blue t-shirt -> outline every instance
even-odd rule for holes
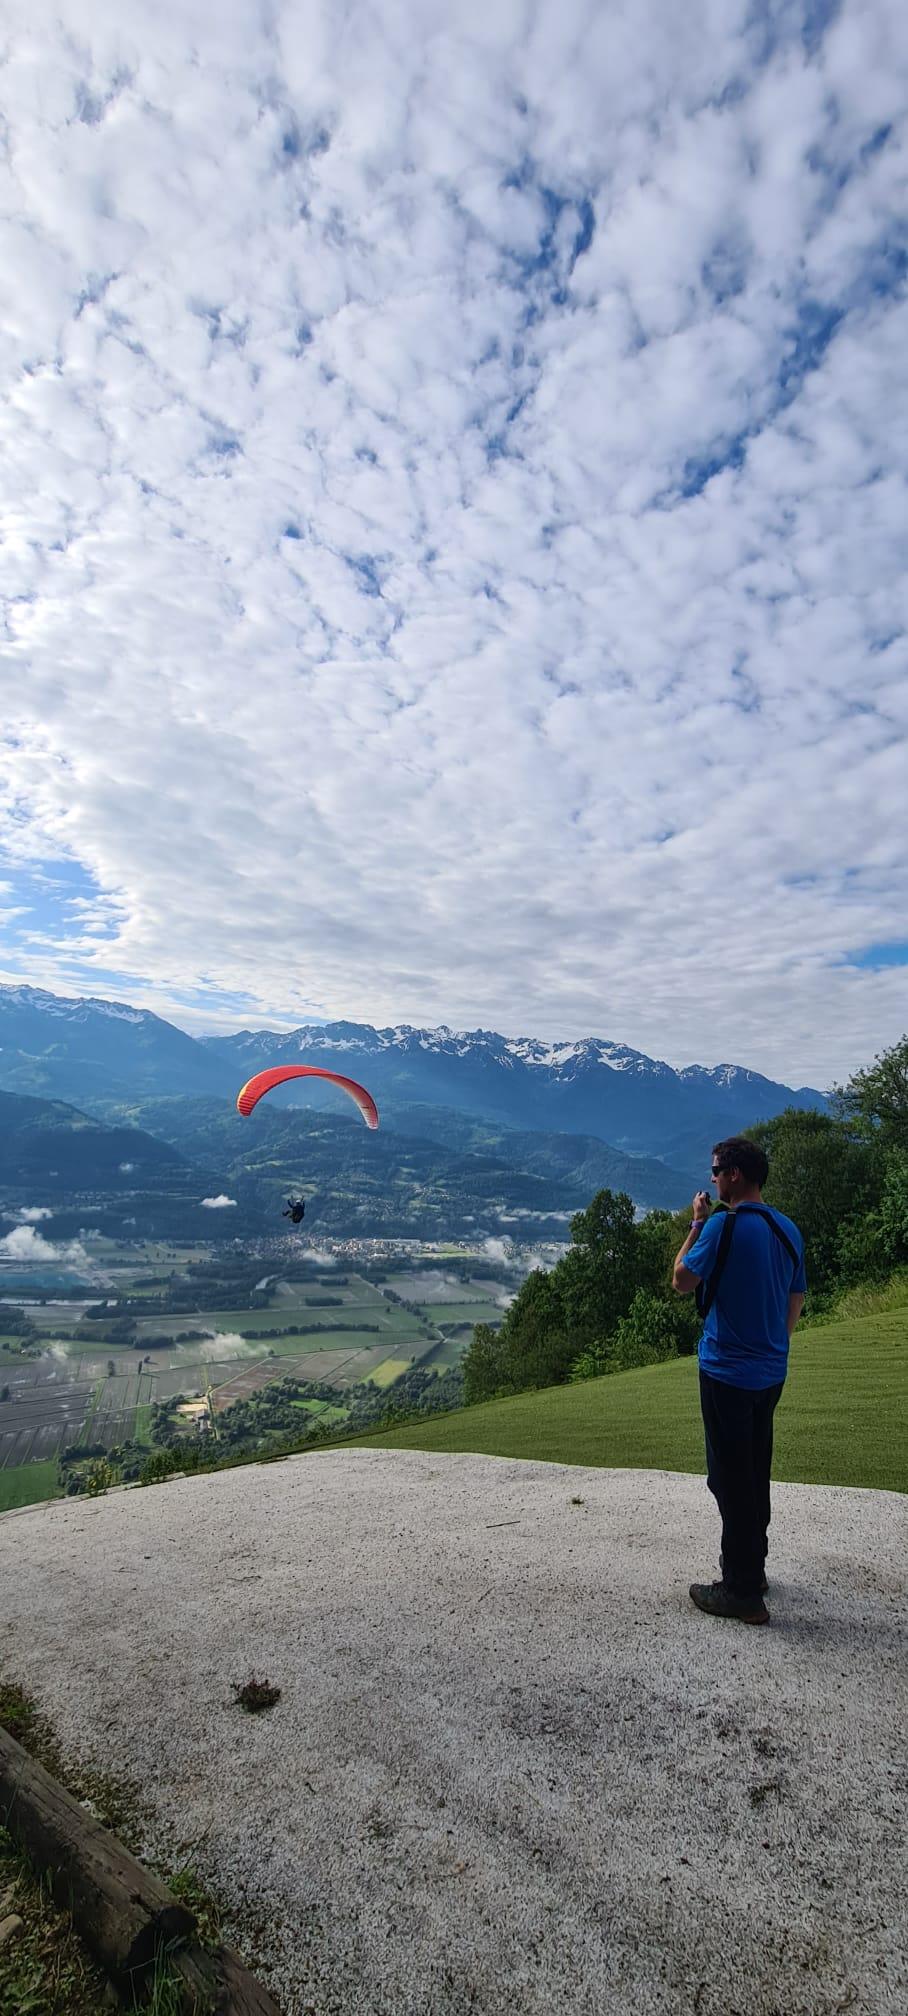
[[[782,1243],[755,1208],[743,1202],[735,1209],[736,1224],[726,1262],[699,1341],[699,1366],[711,1377],[742,1388],[760,1390],[785,1380],[789,1346],[787,1319],[789,1294],[806,1292],[803,1237],[792,1221],[775,1209],[771,1213],[798,1253],[796,1266]],[[703,1281],[713,1272],[726,1213],[715,1211],[682,1263]]]

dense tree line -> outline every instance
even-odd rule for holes
[[[569,1251],[548,1273],[538,1269],[527,1277],[497,1332],[487,1325],[477,1325],[464,1364],[465,1399],[469,1402],[654,1362],[695,1350],[700,1326],[692,1299],[677,1298],[671,1288],[672,1261],[685,1236],[690,1210],[651,1212],[637,1224],[630,1197],[604,1189],[572,1221]],[[741,1130],[764,1148],[771,1166],[763,1197],[795,1221],[804,1235],[809,1288],[807,1317],[827,1316],[844,1290],[862,1281],[881,1281],[908,1261],[908,1040],[908,1036],[835,1092],[831,1114],[790,1108],[772,1120]]]
[[[39,1333],[24,1307],[10,1303],[0,1309],[0,1330],[6,1336],[14,1336],[28,1342],[33,1341]]]
[[[282,1329],[243,1329],[242,1336],[246,1341],[259,1341],[282,1336],[296,1336],[329,1335],[338,1332],[345,1335],[351,1332],[363,1332],[378,1333],[381,1326],[377,1323],[366,1322],[322,1323],[308,1323],[298,1321]]]
[[[908,1040],[906,1036],[843,1086],[835,1088],[832,1115],[791,1110],[747,1132],[764,1148],[771,1162],[765,1198],[796,1220],[805,1236],[808,1277],[814,1301],[822,1314],[842,1291],[862,1281],[881,1281],[908,1261]]]

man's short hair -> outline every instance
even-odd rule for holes
[[[761,1188],[766,1184],[769,1171],[768,1158],[762,1149],[751,1141],[743,1137],[730,1137],[713,1145],[712,1154],[714,1166],[729,1170],[736,1167],[745,1179]]]

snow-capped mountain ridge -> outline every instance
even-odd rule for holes
[[[376,1028],[371,1025],[332,1023],[300,1026],[292,1031],[244,1030],[233,1037],[201,1037],[204,1045],[229,1045],[232,1051],[253,1050],[264,1059],[276,1053],[289,1059],[292,1053],[308,1056],[318,1051],[357,1052],[364,1056],[415,1049],[440,1056],[481,1057],[506,1067],[516,1061],[530,1069],[545,1069],[568,1081],[581,1070],[603,1066],[611,1071],[694,1084],[702,1082],[718,1086],[750,1083],[767,1085],[773,1082],[746,1067],[725,1063],[713,1066],[693,1065],[677,1069],[617,1041],[596,1037],[550,1041],[526,1036],[510,1038],[488,1030],[456,1031],[444,1024],[428,1030],[405,1024]]]
[[[57,997],[43,990],[26,985],[0,988],[4,1003],[34,1010],[39,1013],[75,1021],[84,1020],[89,1014],[96,1014],[136,1024],[159,1019],[147,1011],[97,997]]]
[[[423,1031],[408,1024],[380,1028],[345,1022],[317,1026],[307,1025],[288,1032],[243,1030],[238,1036],[204,1038],[204,1047],[231,1061],[240,1079],[267,1065],[298,1062],[321,1063],[363,1080],[376,1098],[385,1123],[399,1105],[437,1106],[521,1129],[591,1134],[624,1153],[656,1156],[674,1165],[705,1171],[710,1145],[792,1104],[824,1107],[824,1095],[807,1088],[796,1091],[735,1065],[673,1067],[612,1039],[593,1037],[549,1041],[529,1036],[508,1037],[490,1030],[455,1031],[446,1025]],[[326,1101],[308,1082],[303,1095],[296,1089],[275,1096],[321,1104]]]
[[[321,1063],[365,1082],[379,1104],[383,1125],[393,1125],[396,1110],[436,1107],[519,1130],[590,1135],[625,1153],[658,1157],[674,1166],[701,1169],[711,1143],[794,1104],[824,1108],[824,1095],[805,1087],[795,1091],[736,1064],[694,1065],[678,1070],[623,1043],[597,1036],[551,1040],[488,1030],[420,1029],[409,1023],[379,1028],[349,1021],[304,1025],[292,1030],[244,1029],[231,1036],[192,1037],[151,1012],[120,1002],[54,996],[28,986],[0,987],[0,1088],[66,1100],[84,1109],[92,1101],[207,1094],[234,1104],[239,1086],[259,1069],[282,1062]],[[301,1093],[299,1086],[270,1095],[280,1104],[331,1105],[339,1095],[309,1079]]]

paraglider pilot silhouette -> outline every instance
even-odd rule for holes
[[[290,1065],[270,1068],[258,1073],[241,1088],[236,1103],[238,1112],[245,1117],[249,1117],[261,1097],[275,1087],[294,1079],[312,1077],[326,1080],[342,1089],[354,1102],[367,1126],[373,1131],[379,1127],[378,1110],[370,1093],[358,1083],[344,1076],[319,1067]],[[305,1212],[305,1201],[301,1198],[289,1197],[282,1216],[289,1219],[295,1227],[302,1222]]]

